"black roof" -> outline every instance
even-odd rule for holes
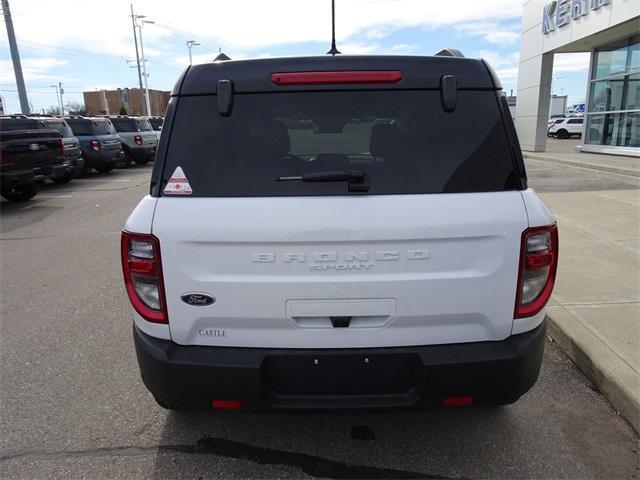
[[[475,89],[498,90],[502,88],[496,75],[486,62],[480,59],[463,58],[451,56],[340,56],[329,56],[276,58],[249,60],[227,61],[195,65],[187,68],[183,73],[172,91],[172,96],[185,95],[216,94],[218,80],[228,79],[233,82],[234,91],[239,93],[281,91],[320,90],[335,90],[337,85],[285,86],[277,86],[271,80],[271,73],[329,71],[370,70],[401,70],[402,80],[393,84],[378,84],[375,88],[388,89],[439,89],[442,75],[452,75],[456,77],[458,89]],[[368,85],[339,85],[340,90],[372,88]]]

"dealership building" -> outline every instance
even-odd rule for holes
[[[517,91],[516,125],[523,151],[544,151],[546,145],[553,67],[554,53],[591,52],[586,97],[581,151],[640,157],[640,0],[528,0],[524,2]]]

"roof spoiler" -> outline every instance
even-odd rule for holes
[[[445,48],[434,55],[439,56],[446,56],[464,58],[464,56],[460,50],[452,48]]]

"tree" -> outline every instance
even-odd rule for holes
[[[84,104],[79,102],[71,101],[72,102],[67,102],[66,107],[66,113],[70,114],[71,115],[85,115],[88,113]]]
[[[59,115],[60,113],[60,111],[59,106],[51,106],[45,109],[45,114],[50,115]]]
[[[127,112],[124,106],[123,106],[120,108],[119,115],[127,115]]]

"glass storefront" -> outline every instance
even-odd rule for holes
[[[640,148],[640,34],[632,37],[595,49],[590,83],[585,143],[591,145],[599,145]]]

